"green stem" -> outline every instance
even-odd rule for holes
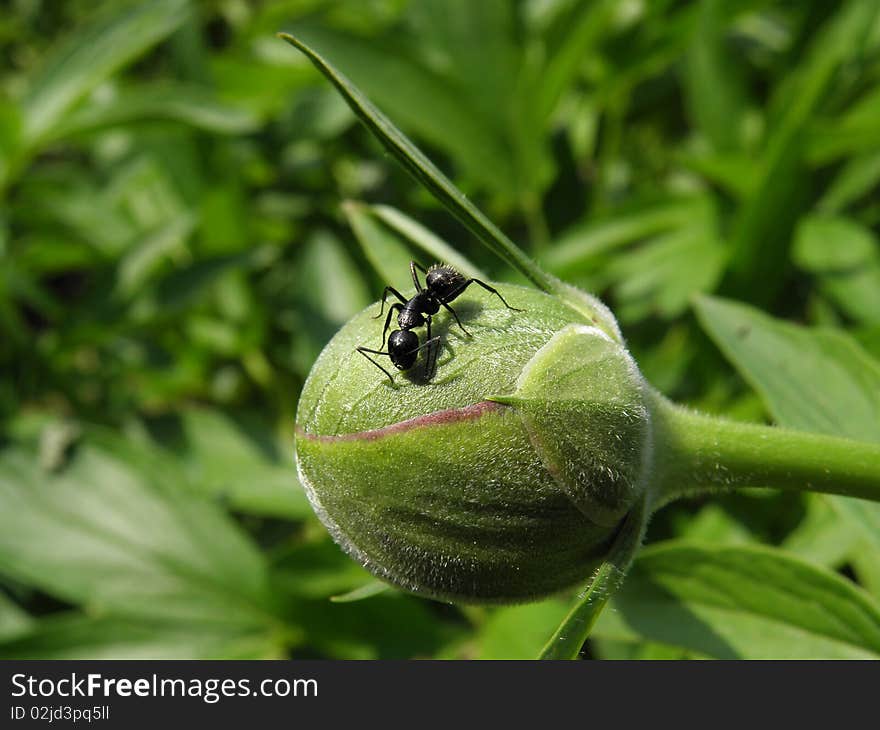
[[[657,490],[652,501],[654,509],[680,497],[746,487],[764,487],[843,495],[880,502],[880,445],[807,432],[801,432],[775,427],[729,421],[691,411],[670,402],[654,393],[652,414],[655,426],[656,480]]]
[[[541,652],[539,659],[576,659],[605,606],[620,587],[629,568],[641,544],[647,524],[647,506],[643,500],[629,513],[613,543],[605,560],[594,575],[586,591],[574,605]]]

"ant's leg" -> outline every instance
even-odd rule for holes
[[[426,368],[426,374],[429,380],[435,371],[439,348],[429,347]],[[426,315],[426,346],[430,344],[439,342],[439,337],[432,338],[431,333],[431,315]]]
[[[388,356],[388,353],[359,346],[360,347],[356,347],[356,351],[363,355],[368,360],[383,372],[389,379],[393,386],[394,382],[393,376],[388,371],[366,353],[370,353],[384,355]]]
[[[415,353],[440,341],[440,336],[436,336],[432,338],[425,341],[425,342],[412,350],[407,354]],[[384,353],[378,353],[381,354],[386,354]]]
[[[429,340],[425,340],[425,342],[417,347],[413,352],[418,352],[419,350],[423,350],[427,347],[430,347],[437,344],[440,340],[440,335],[435,336],[437,337],[433,337]]]
[[[406,304],[407,300],[397,290],[390,286],[386,286],[383,292],[380,313],[372,318],[380,318],[384,312],[384,307],[386,302],[387,296],[389,292],[395,295],[402,304]]]
[[[441,301],[440,303],[453,317],[458,325],[466,335],[470,337],[471,333],[463,326],[458,317],[455,311],[446,303]]]
[[[425,315],[426,323],[426,342],[432,341],[431,328],[432,315]],[[427,371],[430,373],[432,367],[433,367],[430,361],[430,356],[432,352],[432,348],[428,350],[429,361]]]
[[[382,343],[379,347],[384,346],[385,342],[386,335],[390,325],[391,318],[395,311],[399,311],[404,308],[402,304],[396,303],[390,306],[387,316],[385,324],[383,330]]]
[[[501,300],[505,307],[513,311],[521,312],[525,310],[512,307],[506,302],[501,294],[494,288],[479,279],[471,278],[464,285],[456,294],[455,297],[462,292],[466,287],[472,283],[476,283],[486,290],[496,295]]]
[[[424,274],[428,274],[425,268],[413,260],[410,260],[410,268],[413,281],[417,292],[422,292],[423,288],[417,277],[416,269],[420,270]]]

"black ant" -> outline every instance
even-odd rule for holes
[[[448,265],[435,264],[427,270],[412,260],[409,267],[417,293],[409,300],[391,286],[385,286],[380,312],[375,318],[381,318],[389,293],[393,294],[399,301],[390,306],[383,329],[382,346],[384,346],[392,315],[396,310],[399,329],[392,332],[388,339],[388,352],[358,346],[357,350],[387,375],[393,384],[393,377],[388,371],[366,353],[388,356],[395,367],[402,371],[410,369],[415,363],[419,350],[429,347],[439,341],[439,337],[431,337],[431,317],[438,313],[441,306],[448,311],[465,334],[470,336],[449,303],[462,294],[470,284],[475,283],[497,296],[506,307],[513,311],[524,311],[510,306],[498,291],[479,279],[466,277]],[[420,345],[418,336],[410,330],[426,324],[427,335],[426,342]],[[425,275],[426,286],[423,288],[418,278],[417,269]]]

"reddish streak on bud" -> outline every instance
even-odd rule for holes
[[[338,435],[318,435],[305,433],[298,424],[296,430],[297,435],[306,439],[324,442],[367,440],[374,440],[416,428],[441,425],[476,419],[486,413],[498,411],[509,407],[493,401],[482,401],[465,407],[437,411],[378,428],[354,433]]]

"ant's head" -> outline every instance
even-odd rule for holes
[[[435,264],[428,270],[425,280],[427,290],[441,301],[446,301],[449,297],[458,294],[466,280],[464,276],[452,267],[445,264]]]

